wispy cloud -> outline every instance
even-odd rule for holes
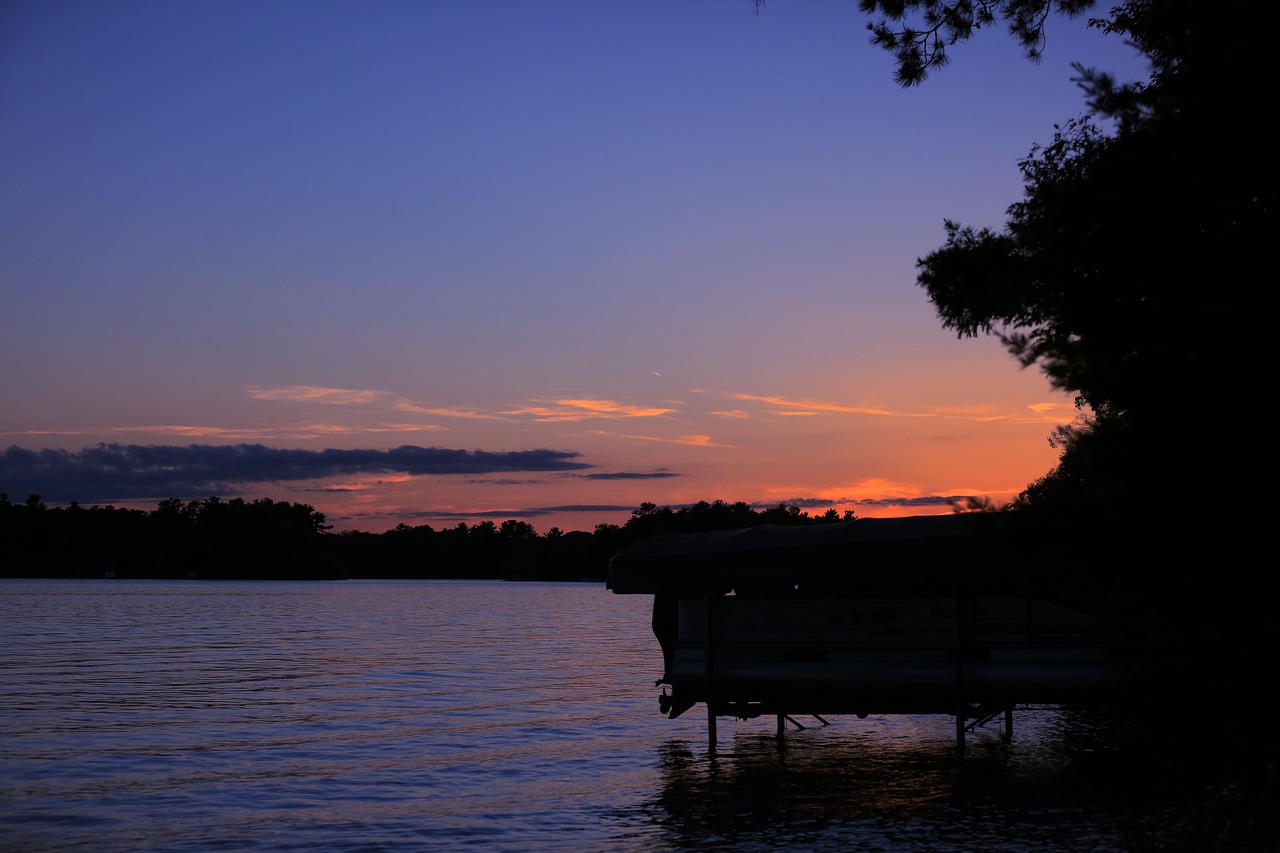
[[[439,417],[456,419],[507,420],[504,415],[486,412],[470,408],[427,406],[402,399],[396,401],[395,406],[396,411],[411,414],[418,414]]]
[[[504,414],[511,416],[525,416],[539,422],[558,422],[600,419],[630,419],[658,417],[674,413],[675,409],[663,407],[639,406],[611,400],[595,399],[558,399],[548,403],[536,403],[505,411]]]
[[[353,389],[303,385],[272,387],[252,386],[246,390],[251,399],[276,402],[306,403],[359,408],[369,411],[386,411],[460,419],[501,419],[502,415],[463,407],[429,405],[382,389]]]
[[[746,394],[742,393],[727,394],[731,399],[761,403],[774,407],[774,414],[787,415],[807,414],[811,415],[824,414],[856,414],[901,417],[933,417],[930,413],[907,412],[890,410],[878,407],[856,406],[823,401],[802,400],[793,400],[782,397]]]
[[[195,439],[219,438],[231,440],[243,440],[267,438],[277,436],[281,427],[260,428],[233,428],[193,425],[164,424],[160,425],[142,425],[107,427],[76,427],[53,429],[32,429],[5,432],[0,434],[12,436],[96,436],[126,434],[148,434],[174,436]],[[285,428],[291,431],[297,428]]]
[[[366,492],[390,485],[411,481],[414,476],[403,474],[401,475],[383,476],[379,478],[327,483],[320,486],[299,489],[304,492],[333,493],[357,493]]]
[[[560,398],[552,400],[534,400],[527,403],[488,411],[472,407],[430,404],[376,389],[352,389],[302,385],[275,387],[250,387],[247,392],[252,399],[267,401],[303,403],[356,407],[456,419],[495,419],[499,420],[530,419],[536,422],[569,422],[596,419],[629,419],[658,417],[674,413],[674,408],[636,405],[614,400],[593,398]]]
[[[1067,421],[1079,416],[1081,412],[1072,402],[1044,402],[1028,406],[1035,414],[1057,422]]]
[[[338,424],[316,424],[308,425],[308,429],[316,435],[387,433],[422,432],[432,432],[447,431],[448,428],[434,424],[390,423],[382,424],[364,424],[357,426]]]
[[[597,430],[591,430],[589,434],[608,436],[627,439],[653,442],[705,447],[731,447],[732,445],[719,444],[712,440],[711,436],[702,434],[670,437],[621,433]]]
[[[269,448],[258,444],[173,446],[101,444],[75,452],[63,450],[28,450],[13,445],[0,455],[0,490],[18,498],[35,492],[52,502],[80,501],[86,503],[154,498],[207,496],[213,494],[237,494],[248,483],[282,482],[379,474],[414,476],[584,470],[593,466],[576,460],[579,452],[543,449],[503,452],[408,446],[385,450],[302,450]]]
[[[479,477],[481,478],[467,479],[463,481],[468,485],[499,486],[510,486],[537,485],[546,483],[548,479],[542,478],[521,478],[499,477]]]
[[[1010,410],[1006,408],[988,405],[939,408],[936,413],[938,417],[950,420],[961,420],[982,423],[1047,424],[1061,424],[1071,421],[1077,414],[1075,407],[1068,403],[1057,403],[1047,402],[1028,406],[1020,409]]]
[[[1072,419],[1077,413],[1073,405],[1063,402],[1043,402],[1012,410],[1002,407],[979,405],[964,407],[942,407],[928,411],[905,411],[873,406],[853,405],[824,401],[788,399],[784,397],[741,393],[726,393],[728,399],[763,404],[771,416],[788,417],[849,414],[882,417],[961,420],[977,422],[1034,423],[1063,423]],[[751,417],[750,413],[740,410],[709,412],[718,417]]]
[[[962,503],[973,497],[982,497],[973,495],[952,495],[946,496],[928,495],[926,496],[882,498],[864,498],[843,502],[858,506],[882,508],[887,507],[917,508],[926,507],[951,506],[958,503]]]
[[[673,478],[683,475],[668,471],[648,472],[622,472],[568,473],[557,472],[548,476],[552,478],[568,478],[601,481],[650,480]],[[549,478],[507,478],[485,477],[465,481],[468,485],[509,486],[544,484]]]
[[[11,431],[0,434],[12,436],[94,436],[154,435],[195,440],[221,439],[228,441],[273,441],[313,439],[333,435],[356,435],[384,433],[408,433],[445,431],[446,427],[432,424],[397,423],[363,424],[358,426],[332,423],[295,423],[253,427],[220,427],[204,425],[184,425],[168,424],[140,425]]]
[[[389,392],[382,390],[333,388],[303,385],[268,387],[253,386],[247,389],[248,396],[253,399],[275,401],[312,402],[330,405],[341,405],[384,406],[395,399]]]

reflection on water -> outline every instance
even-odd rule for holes
[[[1109,783],[1107,766],[1121,757],[1106,751],[1103,729],[1061,713],[1040,712],[1021,715],[1019,731],[1011,744],[993,734],[975,736],[963,760],[956,760],[953,725],[948,718],[908,717],[837,721],[831,728],[789,733],[782,742],[763,730],[734,738],[731,747],[711,759],[697,741],[667,740],[661,749],[662,782],[645,815],[667,831],[672,846],[684,849],[931,850],[1156,850],[1172,845],[1167,804]]]
[[[674,721],[658,714],[654,682],[661,664],[644,596],[614,596],[597,585],[409,582],[271,583],[0,581],[0,848],[8,850],[114,850],[453,849],[470,844],[490,850],[1156,850],[1170,847],[1178,826],[1168,789],[1116,745],[1108,729],[1087,718],[1045,711],[1018,714],[1013,742],[1000,739],[997,725],[972,735],[963,761],[956,761],[952,721],[945,717],[839,718],[775,739],[772,720],[722,721],[717,755],[707,753],[704,718],[696,710]]]

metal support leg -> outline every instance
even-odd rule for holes
[[[714,755],[717,740],[716,731],[715,702],[713,687],[714,679],[712,624],[712,598],[709,594],[704,597],[705,609],[705,632],[704,641],[707,717],[708,721],[708,739],[709,751]]]
[[[953,585],[953,634],[952,638],[953,652],[953,674],[955,698],[955,725],[957,749],[957,756],[962,757],[965,751],[966,705],[964,698],[963,680],[965,651],[962,633],[961,616],[961,599],[958,585]]]

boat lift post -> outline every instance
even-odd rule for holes
[[[717,742],[714,686],[713,611],[713,597],[708,593],[704,596],[705,614],[705,633],[704,640],[707,714],[709,750],[714,756]]]

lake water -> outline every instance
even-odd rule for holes
[[[951,717],[844,717],[776,739],[773,719],[719,720],[716,755],[709,755],[703,706],[671,721],[657,711],[660,652],[649,630],[649,596],[616,596],[599,585],[478,582],[264,582],[3,580],[0,588],[0,850],[178,851],[355,850],[1113,851],[1175,849],[1187,814],[1098,721],[1053,710],[1019,712],[1012,742],[1002,741],[997,723],[970,736],[963,760],[957,760]]]

